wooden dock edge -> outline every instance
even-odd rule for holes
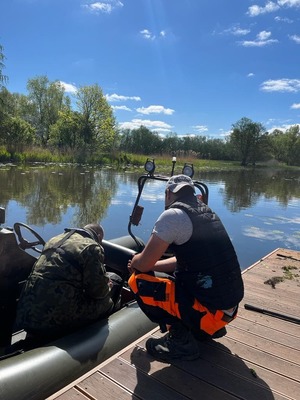
[[[254,267],[261,263],[263,261],[268,258],[275,253],[280,250],[280,248],[276,248],[276,249],[272,251],[253,264],[248,267],[242,271],[242,275],[243,274],[250,270]]]

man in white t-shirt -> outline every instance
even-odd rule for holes
[[[236,317],[238,304],[243,297],[244,291],[240,268],[234,248],[224,227],[218,216],[196,196],[193,181],[186,175],[177,175],[170,178],[166,185],[165,196],[165,210],[156,221],[150,238],[143,251],[132,258],[127,264],[131,274],[129,283],[141,308],[151,320],[158,323],[163,331],[169,330],[166,335],[159,339],[149,338],[146,343],[147,351],[156,358],[168,361],[175,359],[191,360],[200,356],[198,344],[198,340],[220,337],[226,333],[225,326]],[[167,258],[163,258],[167,250],[173,252],[174,256]]]

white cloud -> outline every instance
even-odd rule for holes
[[[159,114],[172,115],[174,112],[174,110],[169,108],[166,108],[162,106],[156,105],[151,105],[151,106],[144,108],[146,107],[141,107],[136,109],[136,111],[142,114],[147,114],[145,115],[151,114],[155,114],[153,113]]]
[[[300,109],[300,103],[294,103],[293,105],[292,103],[291,109]]]
[[[144,38],[148,40],[154,40],[156,36],[151,33],[148,29],[143,29],[145,30],[140,31],[140,33],[143,37]]]
[[[127,96],[119,95],[114,93],[114,94],[109,95],[105,95],[107,101],[112,102],[126,101],[130,100],[137,101],[141,101],[141,98],[138,96]]]
[[[298,35],[290,35],[289,38],[298,44],[300,44],[300,36]]]
[[[248,34],[249,32],[250,34],[250,30],[248,29],[236,28],[232,30],[232,34],[238,36],[243,36]]]
[[[266,81],[261,84],[261,89],[262,91],[271,92],[283,92],[296,93],[300,91],[300,80],[298,79],[289,79],[283,78],[285,79],[271,80],[271,79]]]
[[[225,33],[229,33],[236,36],[244,36],[250,33],[250,30],[248,29],[242,29],[242,28],[238,26],[234,26],[236,27],[233,27],[225,31]]]
[[[243,235],[254,238],[259,240],[280,241],[284,243],[287,248],[296,246],[299,242],[299,231],[290,228],[290,232],[284,232],[280,230],[280,225],[284,225],[289,224],[293,225],[295,224],[299,224],[299,219],[295,220],[278,216],[277,218],[276,216],[271,218],[267,217],[261,219],[264,225],[266,225],[265,229],[255,226],[247,226],[243,228]],[[273,228],[275,224],[276,228],[274,230]]]
[[[278,0],[278,4],[281,6],[294,7],[300,7],[300,0]]]
[[[265,6],[262,7],[257,5],[250,6],[247,13],[250,17],[254,17],[259,15],[268,13],[276,11],[280,8],[280,6],[274,2],[270,1],[268,1]]]
[[[283,7],[294,8],[299,8],[300,6],[300,0],[278,0],[277,2],[269,1],[264,5],[266,6],[253,5],[248,8],[247,14],[251,17],[255,17],[260,15],[269,13],[277,11]],[[286,17],[285,22],[289,22],[289,21]]]
[[[253,226],[251,226],[244,228],[243,233],[243,234],[248,237],[252,237],[258,239],[268,240],[272,241],[277,240],[282,240],[283,236],[284,236],[284,232],[277,230],[264,230],[261,228]]]
[[[273,124],[269,129],[268,127],[268,132],[271,133],[275,130],[282,130],[280,131],[285,132],[292,127],[298,125],[300,128],[300,124],[294,123],[296,124],[286,124],[282,123],[282,124],[279,123],[275,125]],[[272,123],[272,120],[269,122]]]
[[[270,38],[271,34],[271,32],[263,31],[261,31],[257,36],[258,40],[263,41],[268,40]]]
[[[248,73],[247,77],[251,77],[255,76],[255,74],[251,72],[252,73]]]
[[[89,11],[96,14],[102,13],[106,13],[109,14],[115,9],[119,7],[123,7],[124,5],[121,1],[117,0],[104,0],[106,1],[93,2],[95,3],[88,4],[84,4],[82,7],[86,8]]]
[[[70,93],[76,93],[77,91],[77,87],[75,85],[71,84],[61,81],[60,82],[61,86],[62,85],[65,90],[65,92]]]
[[[207,126],[203,125],[198,125],[191,127],[196,130],[200,133],[207,132],[208,130]]]
[[[172,130],[172,126],[162,121],[157,121],[138,119],[133,119],[133,120],[126,122],[119,123],[120,128],[123,129],[138,129],[142,125],[146,127],[151,130],[168,132]]]
[[[286,17],[283,17],[277,16],[273,19],[277,22],[285,22],[290,24],[294,22],[294,21]]]
[[[149,30],[148,29],[144,29],[140,31],[140,33],[144,39],[154,41],[157,37],[156,35]],[[167,34],[165,30],[161,30],[158,35],[159,38],[165,38]]]
[[[131,109],[124,105],[122,106],[111,106],[113,110],[117,110],[118,112],[118,110],[125,111],[132,111]]]
[[[265,31],[261,31],[261,32],[257,34],[256,39],[252,41],[241,41],[240,44],[245,47],[261,47],[275,43],[279,42],[278,41],[277,39],[270,39],[271,36],[271,32]]]

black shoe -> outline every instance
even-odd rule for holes
[[[211,337],[213,339],[220,338],[226,335],[227,333],[227,331],[225,327],[224,327],[220,329],[214,333]]]
[[[149,338],[146,342],[146,348],[149,354],[151,354],[154,358],[159,359],[165,361],[171,361],[175,359],[186,360],[193,360],[199,357],[200,353],[197,342],[191,332],[184,327],[181,323],[177,323],[172,325],[169,332],[161,338],[157,339],[153,338]]]
[[[202,330],[193,331],[193,335],[197,341],[206,341],[208,340],[220,338],[226,335],[227,333],[225,326],[217,331],[212,335],[210,335],[204,331]]]

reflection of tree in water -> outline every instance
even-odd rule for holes
[[[0,182],[0,201],[4,206],[11,200],[15,200],[27,209],[27,223],[42,226],[48,223],[56,224],[61,221],[62,215],[67,211],[69,207],[73,207],[75,211],[73,224],[76,226],[82,226],[89,222],[99,221],[103,218],[117,187],[115,176],[108,171],[104,171],[91,168],[73,167],[46,166],[22,169],[13,167],[1,172],[1,181],[5,183],[6,189],[8,181],[11,188],[2,192]]]
[[[57,224],[61,221],[64,214],[72,207],[74,216],[72,222],[73,226],[82,226],[89,222],[102,220],[105,216],[112,199],[116,192],[118,184],[136,183],[137,175],[118,173],[114,171],[88,167],[63,166],[57,165],[48,166],[6,167],[0,169],[0,205],[6,208],[11,199],[21,204],[27,212],[27,223],[31,225],[43,226],[48,223]],[[269,199],[273,198],[286,207],[292,198],[300,198],[300,171],[292,170],[254,169],[236,171],[201,172],[194,178],[202,181],[224,185],[223,193],[225,206],[232,212],[237,212],[244,208],[252,206],[263,196]]]
[[[108,172],[100,170],[95,171],[91,171],[86,174],[80,176],[84,178],[78,182],[81,186],[78,197],[76,200],[76,211],[74,217],[74,226],[83,226],[87,223],[92,222],[96,222],[103,219],[106,215],[106,212],[116,191],[117,187],[115,176]]]
[[[206,180],[219,182],[224,182],[224,189],[222,189],[224,198],[224,202],[228,209],[233,212],[237,212],[244,208],[252,207],[263,195],[268,199],[274,198],[285,207],[292,198],[300,198],[300,171],[290,170],[275,170],[269,169],[256,169],[236,171],[209,172],[201,174],[201,179],[204,183]]]

